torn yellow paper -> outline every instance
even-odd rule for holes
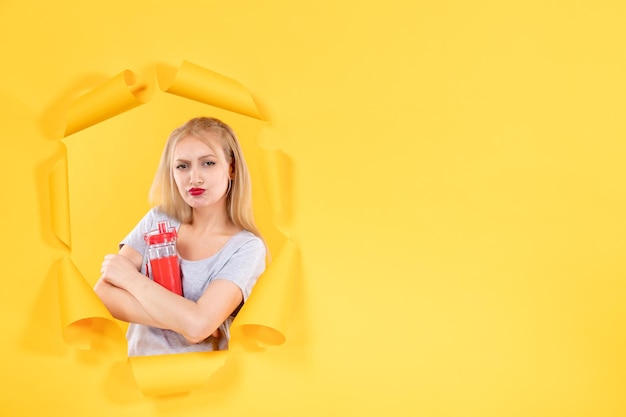
[[[68,185],[67,158],[66,153],[64,156],[56,162],[49,176],[50,198],[50,212],[52,228],[56,236],[69,247],[71,242],[70,228],[69,201]]]
[[[80,272],[76,268],[69,258],[64,258],[59,267],[58,274],[58,279],[62,329],[64,340],[70,345],[80,349],[89,349],[93,347],[92,339],[98,335],[93,333],[96,328],[100,332],[109,332],[111,326],[116,326],[111,315],[95,294]]]
[[[262,177],[271,209],[274,214],[274,221],[277,227],[284,233],[291,221],[291,210],[289,197],[291,194],[291,186],[290,181],[292,177],[292,171],[287,156],[279,149],[269,149],[265,148],[261,150],[260,158],[263,168],[261,172]]]
[[[293,294],[294,279],[297,273],[297,265],[298,257],[296,245],[290,240],[286,240],[279,253],[256,284],[252,295],[235,320],[232,325],[233,338],[237,341],[237,335],[251,339],[260,347],[284,344],[286,331],[291,313],[291,309]]]
[[[134,376],[144,395],[149,396],[157,396],[179,394],[199,389],[207,384],[210,376],[225,364],[228,351],[213,351],[211,352],[196,352],[192,353],[152,356],[144,356],[130,357],[129,362]]]
[[[129,110],[143,103],[140,99],[142,90],[147,88],[145,84],[136,84],[136,76],[130,71],[126,70],[80,97],[76,100],[70,108],[67,117],[65,136],[69,135]]]
[[[160,66],[157,73],[159,85],[166,92],[228,110],[258,119],[262,119],[255,103],[249,92],[236,80],[194,64],[185,60],[177,71],[167,66]]]

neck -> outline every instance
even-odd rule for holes
[[[218,232],[232,228],[233,224],[228,216],[226,206],[225,204],[219,204],[219,207],[211,206],[213,207],[193,208],[192,220],[190,224],[195,230],[213,231]]]

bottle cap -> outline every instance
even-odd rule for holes
[[[149,232],[144,235],[144,239],[149,245],[166,243],[176,241],[177,233],[175,228],[170,228],[168,221],[158,222],[158,230],[153,230]]]

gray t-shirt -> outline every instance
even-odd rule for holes
[[[237,285],[242,291],[244,302],[248,299],[254,285],[265,268],[265,246],[261,239],[246,229],[234,235],[216,254],[206,259],[191,261],[180,258],[183,293],[185,298],[196,301],[201,297],[210,282],[216,279],[225,279]],[[222,337],[216,338],[210,337],[198,344],[191,344],[180,334],[170,330],[156,328],[134,323],[130,324],[127,332],[128,356],[155,355],[227,349],[230,336],[229,329],[234,317],[230,317],[219,327]],[[153,208],[143,218],[131,232],[121,241],[120,246],[128,245],[144,255],[141,272],[146,275],[146,245],[144,238],[145,233],[156,230],[159,221],[168,221],[171,227],[179,228],[181,223]]]

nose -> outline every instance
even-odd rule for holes
[[[190,168],[190,183],[193,185],[202,184],[203,182],[199,170],[194,168]]]

